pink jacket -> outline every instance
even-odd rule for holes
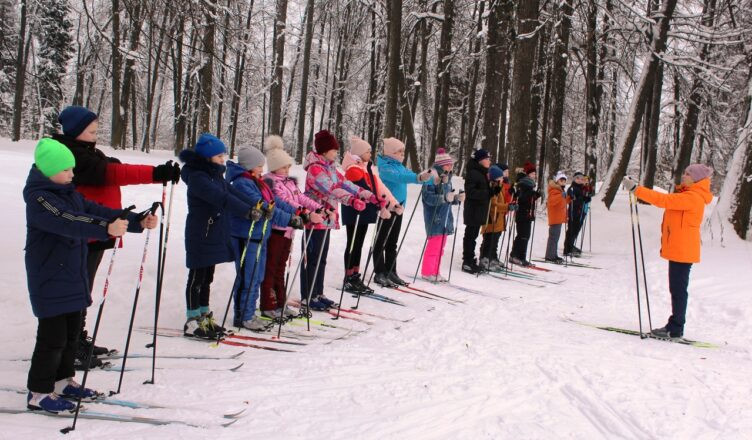
[[[305,195],[314,201],[321,204],[326,209],[335,210],[334,219],[329,219],[317,225],[308,225],[307,228],[314,229],[339,229],[339,214],[337,209],[339,202],[349,206],[362,190],[358,186],[347,180],[337,169],[334,163],[326,160],[323,156],[311,151],[307,155],[303,164],[307,172],[305,187]]]
[[[300,191],[297,183],[297,179],[291,177],[283,176],[271,172],[264,175],[263,179],[272,190],[275,196],[297,209],[302,208],[306,209],[310,211],[315,211],[323,207],[320,204],[308,197]],[[273,225],[274,229],[287,231],[284,237],[293,238],[295,230],[291,227],[284,227]]]
[[[378,174],[378,170],[376,167],[372,167],[372,171],[375,181],[377,190],[376,194],[379,200],[387,199],[386,200],[391,211],[399,203],[386,186],[381,180]],[[342,163],[342,168],[346,173],[352,166],[360,169],[364,175],[368,175],[367,168],[367,164],[358,158],[355,157],[348,152],[344,156]]]

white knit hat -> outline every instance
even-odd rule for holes
[[[384,154],[388,156],[392,156],[396,154],[399,150],[405,151],[405,146],[403,142],[393,137],[383,139],[384,149]]]
[[[565,181],[569,179],[567,178],[566,174],[562,171],[558,171],[554,178],[554,181],[557,182],[562,179],[566,180]]]
[[[243,168],[247,170],[251,170],[257,167],[264,165],[265,161],[264,155],[261,151],[256,148],[252,146],[241,146],[238,150],[238,164]]]
[[[271,135],[266,138],[265,143],[266,160],[267,160],[269,171],[273,172],[280,169],[293,164],[294,162],[292,158],[284,149],[283,141],[281,137],[276,135]]]
[[[350,152],[357,156],[361,156],[366,153],[371,151],[371,145],[367,142],[357,136],[350,136]]]

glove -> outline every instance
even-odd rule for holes
[[[164,164],[153,167],[152,180],[156,182],[170,182],[175,183],[179,182],[180,178],[180,167],[178,163],[174,163],[171,159]]]
[[[312,212],[308,214],[310,224],[311,223],[317,224],[323,222],[323,215],[317,212]]]
[[[333,220],[336,219],[336,210],[334,209],[325,209],[326,217]]]
[[[464,192],[462,192],[457,195],[456,200],[460,203],[464,203],[464,202],[466,198],[466,193]]]
[[[418,176],[418,181],[421,182],[425,182],[429,180],[432,176],[432,173],[433,169],[429,170],[428,170],[421,172]]]
[[[262,218],[264,214],[263,211],[254,207],[250,209],[248,213],[246,214],[246,218],[247,218],[253,222],[257,222]]]
[[[440,178],[438,173],[435,168],[431,168],[428,172],[431,179],[432,177],[433,181],[434,186],[435,185],[439,183]]]
[[[364,210],[366,206],[366,204],[363,200],[359,199],[355,198],[357,199],[353,199],[351,203],[351,207],[360,212]]]
[[[371,197],[367,199],[367,202],[374,205],[379,206],[380,208],[384,206],[386,203],[386,201],[379,200],[377,196],[376,198],[376,195],[372,195]]]
[[[373,193],[367,190],[362,190],[358,193],[358,197],[363,200],[369,201],[373,198],[375,197]],[[377,202],[373,204],[377,204],[379,202]]]
[[[265,211],[265,220],[270,221],[271,221],[273,216],[275,207],[273,206],[275,205],[272,204],[268,205]]]
[[[502,190],[502,187],[500,186],[496,186],[492,187],[492,193],[494,196],[500,194]]]
[[[404,211],[404,207],[402,205],[398,204],[393,208],[393,212],[394,212],[398,215],[402,215]]]
[[[385,207],[380,209],[379,216],[384,220],[389,220],[391,217],[391,213]]]
[[[633,178],[629,176],[625,176],[622,181],[624,188],[631,192],[635,190],[638,185],[638,182],[633,179]]]
[[[518,210],[518,205],[514,203],[512,203],[508,205],[508,210],[513,212]]]
[[[444,173],[441,177],[441,182],[445,184],[449,182],[449,173]]]
[[[450,192],[445,194],[445,200],[449,203],[453,203],[455,199],[455,195],[454,192]]]
[[[301,216],[293,215],[290,219],[288,226],[293,228],[294,229],[302,229],[304,224],[303,220]]]

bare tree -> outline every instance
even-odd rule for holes
[[[273,37],[273,57],[272,76],[269,95],[269,134],[280,134],[282,103],[283,79],[283,71],[287,10],[288,0],[276,0],[276,16]]]

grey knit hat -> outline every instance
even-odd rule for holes
[[[254,147],[250,146],[240,146],[238,152],[238,164],[246,170],[250,170],[259,166],[263,166],[265,163],[265,157],[263,153],[258,149]]]

